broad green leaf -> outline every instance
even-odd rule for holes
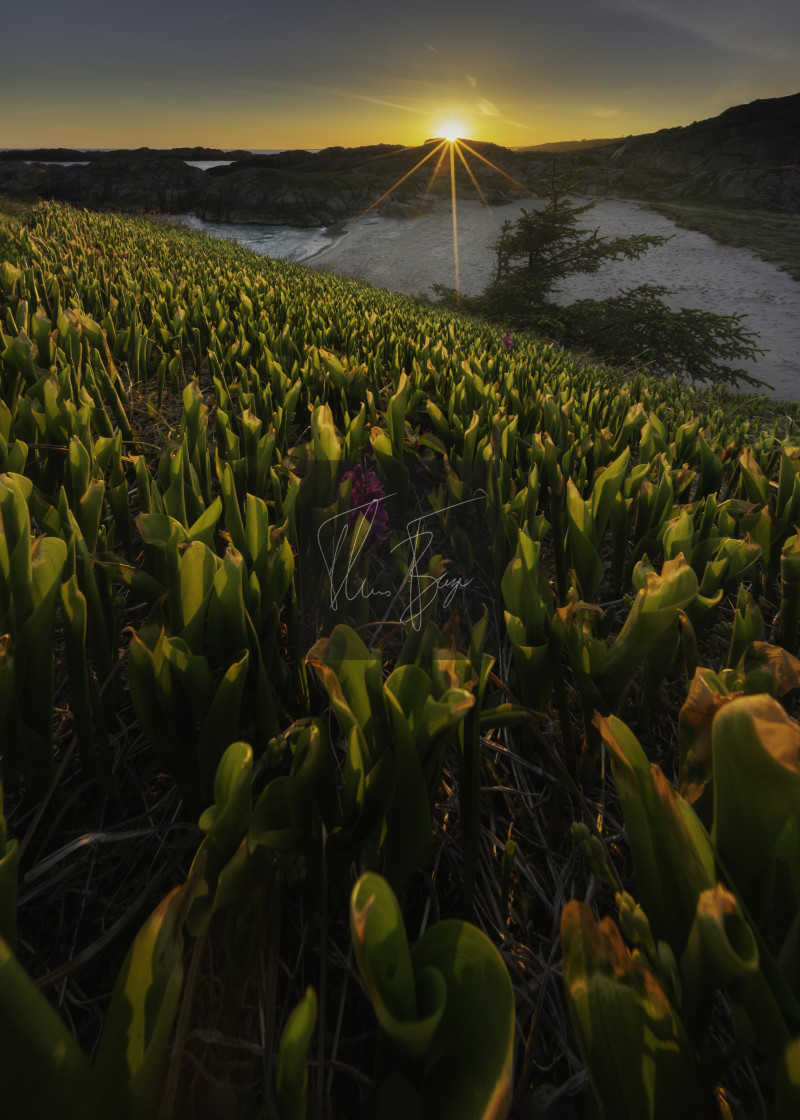
[[[326,404],[315,409],[311,416],[312,447],[314,460],[337,464],[340,460],[342,452],[339,438],[336,431],[330,406]]]
[[[14,613],[20,624],[29,616],[33,608],[31,560],[30,541],[31,537],[30,522],[26,498],[23,490],[12,475],[0,475],[0,578],[0,607],[6,609],[13,595],[14,603]]]
[[[44,994],[38,989],[22,967],[4,939],[0,935],[0,1078],[3,1084],[3,1113],[9,1117],[63,1118],[67,1120],[99,1120],[104,1114],[100,1109],[97,1088],[88,1059]]]
[[[702,892],[698,899],[696,914],[680,964],[682,983],[687,1005],[697,1007],[712,999],[715,989],[727,987],[730,983],[757,974],[759,967],[759,954],[755,936],[747,923],[735,898],[723,884],[719,883],[714,887]]]
[[[630,449],[626,447],[619,456],[599,473],[593,487],[591,505],[596,541],[600,542],[608,522],[613,504],[623,484],[630,460]]]
[[[358,727],[354,725],[346,737],[347,751],[345,759],[341,825],[334,828],[329,837],[329,843],[333,848],[350,856],[360,854],[364,847],[374,836],[383,823],[396,794],[396,781],[394,755],[386,749],[374,765],[368,766],[363,749],[363,738]]]
[[[718,710],[733,698],[721,678],[710,669],[699,667],[693,676],[688,695],[679,715],[680,775],[679,789],[682,796],[690,803],[696,802],[712,775],[712,760],[711,731],[713,719]]]
[[[362,737],[366,763],[370,769],[388,745],[388,725],[384,699],[380,656],[369,651],[353,629],[339,624],[329,638],[320,639],[309,652],[307,660],[320,677],[345,735],[349,736],[352,726],[357,726]]]
[[[515,1016],[512,983],[501,957],[484,934],[468,923],[450,919],[431,926],[409,954],[402,916],[393,892],[380,876],[368,873],[359,880],[351,895],[351,929],[358,967],[385,1037],[381,1066],[384,1079],[378,1088],[378,1099],[386,1102],[389,1085],[418,1113],[418,1102],[422,1102],[422,1115],[454,1120],[502,1120],[510,1109]],[[398,1114],[390,1103],[390,1115]]]
[[[249,744],[242,742],[234,742],[227,747],[218,765],[214,780],[214,805],[205,810],[200,819],[199,826],[203,832],[210,836],[221,850],[230,851],[240,842],[248,828],[252,807],[252,782],[253,752]]]
[[[769,505],[769,484],[749,448],[745,448],[739,459],[739,463],[747,494],[748,501],[755,503],[765,505]]]
[[[220,561],[201,541],[194,541],[185,547],[179,561],[179,593],[180,599],[176,630],[192,649],[197,649],[201,640],[203,621]]]
[[[602,1117],[608,1120],[702,1120],[706,1115],[698,1068],[680,1019],[660,984],[639,955],[632,957],[614,923],[608,917],[596,923],[589,906],[573,900],[567,903],[561,917],[561,937],[564,956],[563,975],[570,1018]]]
[[[692,543],[694,532],[694,526],[688,511],[684,509],[678,516],[666,523],[662,538],[665,560],[675,560],[679,555],[683,555],[685,559],[691,561]]]
[[[779,699],[800,687],[800,660],[781,646],[757,640],[751,640],[746,651],[735,667],[735,675],[728,683],[731,688],[733,680],[746,692],[767,691]]]
[[[796,653],[798,646],[798,630],[800,626],[800,529],[797,529],[794,537],[789,539],[783,547],[780,560],[781,590],[780,617],[781,644],[792,653]]]
[[[197,742],[197,762],[201,790],[207,790],[212,776],[217,770],[223,752],[237,732],[242,722],[242,700],[250,663],[250,651],[244,651],[242,655],[228,667],[205,713]]]
[[[118,975],[99,1045],[95,1064],[106,1114],[137,1120],[149,1120],[156,1112],[172,1026],[179,1002],[183,979],[183,926],[194,896],[202,878],[201,863],[194,866],[187,882],[181,887],[176,887],[156,908],[138,933]]]
[[[441,977],[446,994],[444,1011],[425,1057],[424,1073],[420,1085],[427,1115],[446,1120],[501,1120],[508,1115],[512,1101],[515,1016],[513,987],[505,963],[486,935],[469,923],[451,919],[433,924],[411,950],[411,960],[418,982],[429,973]]]
[[[191,543],[191,537],[188,529],[165,513],[152,512],[138,515],[135,522],[144,543],[162,550],[166,550],[173,533],[177,535],[178,544]]]
[[[386,422],[394,456],[397,460],[404,458],[404,425],[409,393],[409,382],[406,374],[402,373],[398,382],[396,390],[388,402],[386,408]]]
[[[226,551],[224,558],[214,577],[212,590],[208,605],[207,626],[208,637],[217,655],[226,662],[238,659],[249,646],[243,587],[244,565],[242,555],[231,545]]]
[[[218,496],[197,518],[188,529],[188,536],[193,541],[202,543],[212,551],[214,547],[214,533],[218,522],[223,510],[223,500]]]
[[[781,1059],[776,1080],[775,1104],[778,1120],[794,1120],[800,1110],[800,1035],[787,1045]]]
[[[281,1120],[306,1120],[308,1074],[307,1065],[309,1048],[317,1020],[317,999],[314,989],[309,986],[303,999],[293,1010],[281,1035],[276,1066],[276,1096]]]
[[[439,702],[432,697],[430,677],[417,665],[405,665],[394,670],[385,684],[385,696],[392,729],[391,748],[395,758],[396,792],[387,820],[387,834],[385,842],[386,877],[397,890],[403,888],[414,870],[424,862],[432,848],[433,836],[431,821],[432,804],[439,784],[444,751],[467,712],[474,704],[473,694],[453,688]]]
[[[440,1006],[423,1010],[421,1020],[413,969],[401,911],[393,891],[381,876],[369,872],[358,880],[351,894],[350,913],[351,934],[358,967],[381,1026],[397,1041],[401,1041],[419,1057],[427,1048],[443,1011],[443,992]]]
[[[594,721],[610,751],[614,780],[621,803],[633,859],[638,898],[651,923],[655,938],[667,940],[676,956],[682,951],[696,912],[697,899],[701,891],[714,886],[708,875],[708,856],[697,844],[694,837],[701,834],[699,821],[693,831],[686,827],[685,814],[691,811],[689,805],[679,809],[679,799],[657,766],[650,764],[639,743],[623,722],[615,717],[606,719],[596,715]]]
[[[734,698],[715,714],[712,726],[714,820],[711,835],[725,867],[740,889],[746,891],[759,871],[770,861],[770,854],[779,834],[789,820],[800,818],[800,727],[771,696],[760,694]]]
[[[603,576],[603,565],[597,549],[598,540],[590,507],[584,502],[571,478],[567,478],[567,507],[569,540],[572,553],[572,561],[577,575],[581,596],[590,601]]]
[[[94,748],[92,730],[91,694],[89,672],[86,656],[87,610],[86,598],[79,589],[77,575],[73,574],[69,579],[65,580],[60,589],[61,612],[70,694],[70,704],[76,734],[84,765],[91,766],[94,761]]]

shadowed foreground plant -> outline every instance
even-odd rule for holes
[[[796,1116],[800,1082],[794,1040],[800,1031],[800,974],[797,966],[800,931],[800,892],[798,888],[800,800],[800,727],[771,695],[728,690],[720,676],[698,669],[681,716],[681,789],[697,808],[672,788],[659,767],[651,763],[633,734],[617,717],[594,719],[610,753],[612,769],[631,847],[638,899],[648,935],[642,940],[617,897],[621,929],[638,948],[629,956],[610,918],[596,928],[589,909],[570,903],[562,918],[565,959],[564,974],[574,1027],[602,1110],[608,1117],[693,1115],[689,1103],[670,1096],[680,1082],[691,1083],[691,1070],[672,1067],[686,1031],[694,1049],[703,1046],[718,989],[726,994],[739,1047],[749,1048],[756,1040],[768,1070],[767,1083],[777,1117]],[[655,1076],[662,1070],[666,1081],[656,1090],[648,1079],[645,1095],[633,1108],[625,1097],[641,1065],[637,1053],[661,1038],[671,1038],[672,1054],[652,1054]],[[753,679],[773,678],[775,691],[797,678],[787,656],[769,658],[765,643],[755,643]],[[667,1035],[651,1027],[652,1000],[633,999],[628,988],[641,997],[666,983],[657,1017]],[[603,1022],[617,1016],[625,1004],[631,1037],[617,1025],[604,1036]],[[747,654],[736,669],[723,671],[731,684],[747,685]],[[626,1072],[611,1075],[616,1064]]]
[[[203,870],[199,866],[182,887],[174,889],[156,908],[138,932],[118,976],[95,1061],[91,1063],[52,1006],[19,963],[4,939],[0,935],[0,1072],[5,1116],[32,1116],[39,1120],[55,1116],[77,1120],[103,1120],[110,1115],[125,1120],[151,1120],[157,1113],[162,1074],[183,981],[183,925]]]
[[[513,991],[505,964],[486,936],[471,924],[455,919],[442,921],[430,927],[409,951],[402,915],[392,889],[380,876],[370,873],[361,877],[351,893],[351,930],[358,968],[381,1027],[372,1114],[382,1120],[505,1120],[511,1104],[513,1043],[515,1019]]]
[[[61,539],[32,533],[28,502],[32,489],[30,481],[22,476],[0,474],[0,698],[3,714],[3,752],[8,775],[23,776],[30,792],[42,793],[53,771],[51,715],[53,687],[53,661],[55,610],[61,578],[67,556],[67,547]]]
[[[602,1116],[608,1120],[702,1120],[706,1115],[695,1058],[682,1024],[661,985],[636,951],[632,954],[625,945],[617,927],[609,917],[597,923],[588,905],[572,900],[562,912],[561,935],[564,954],[563,975],[570,1017]]]

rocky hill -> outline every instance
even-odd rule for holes
[[[760,167],[796,165],[800,162],[800,93],[788,97],[758,100],[728,109],[718,116],[683,127],[664,129],[652,134],[629,138],[614,150],[613,159],[631,166],[705,173],[729,169],[731,165]]]
[[[408,178],[406,174],[432,150],[433,140],[414,148],[385,144],[349,149],[334,146],[318,152],[299,150],[266,155],[216,149],[186,148],[88,153],[64,149],[0,153],[0,194],[58,199],[93,208],[130,211],[191,212],[210,220],[306,226],[328,225],[360,213],[394,185],[400,183],[380,205],[379,213],[414,216],[427,192],[434,198],[449,195],[449,163],[446,159],[431,182],[436,156]],[[584,178],[584,192],[646,199],[704,201],[800,214],[800,94],[736,106],[709,120],[593,146],[564,144],[561,151],[511,150],[492,144],[471,142],[471,147],[500,170],[494,171],[480,159],[468,157],[482,191],[491,204],[530,197],[501,173],[533,187],[555,160],[578,164]],[[475,186],[457,160],[457,194],[475,198]],[[228,159],[231,164],[204,171],[188,166],[186,160]],[[61,160],[62,167],[27,161]],[[77,159],[89,160],[84,166],[67,164]]]
[[[681,127],[628,138],[613,147],[594,149],[585,155],[595,191],[631,195],[698,199],[800,214],[800,93],[786,97],[758,100],[726,110],[719,116]]]
[[[193,212],[209,220],[307,226],[328,225],[360,213],[396,185],[380,206],[380,213],[409,217],[417,212],[438,157],[434,156],[412,177],[406,177],[409,170],[431,153],[434,142],[411,149],[389,144],[347,149],[336,146],[317,152],[302,150],[260,155],[247,152],[223,153],[237,156],[229,165],[203,170],[188,166],[184,149],[162,152],[146,149],[98,153],[83,164],[50,165],[8,158],[19,153],[7,153],[0,161],[0,192],[15,197],[50,198],[96,209],[117,209],[125,211]],[[497,203],[524,194],[509,184],[508,180],[479,160],[473,160],[475,175],[488,199]],[[494,144],[474,143],[473,148],[503,169],[514,162],[513,153]],[[430,190],[433,198],[449,192],[449,164],[446,160]],[[457,166],[457,187],[460,195],[474,198],[474,188],[464,168]],[[214,158],[202,149],[202,158]],[[193,149],[191,158],[201,158]]]

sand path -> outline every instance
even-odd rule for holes
[[[639,261],[608,262],[593,276],[577,276],[565,282],[559,300],[565,304],[584,297],[605,298],[624,288],[644,283],[663,285],[675,291],[669,301],[673,307],[695,307],[723,314],[746,313],[745,328],[760,332],[759,345],[768,352],[755,363],[739,363],[750,372],[773,385],[769,395],[785,399],[800,400],[800,283],[745,249],[718,245],[707,236],[678,227],[668,219],[634,203],[617,200],[600,200],[581,220],[589,228],[598,227],[604,237],[640,233],[673,235],[668,243],[648,251]],[[346,233],[313,258],[313,264],[387,289],[412,295],[428,292],[433,283],[455,286],[451,212],[448,207],[416,220],[384,218],[371,215],[346,225]],[[498,238],[503,221],[519,218],[519,202],[488,210],[478,201],[459,201],[457,207],[460,288],[465,294],[477,294],[492,280],[494,261],[491,245]]]

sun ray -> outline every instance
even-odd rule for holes
[[[455,143],[449,142],[450,152],[450,164],[451,186],[453,241],[454,265],[456,300],[457,306],[460,305],[460,288],[458,242],[456,188],[454,151]]]
[[[484,206],[491,211],[489,204],[484,195],[471,168],[469,166],[461,149],[458,140],[454,144],[455,149],[469,176]]]
[[[468,151],[521,189],[534,198],[538,197],[534,192],[504,171],[491,161],[475,150],[469,144],[462,140],[461,143]]]
[[[425,156],[409,171],[357,216],[356,221],[360,220],[363,216],[376,206],[419,168],[433,156],[441,147],[443,150],[448,141],[442,140],[440,144],[434,148]]]
[[[417,213],[421,212],[423,206],[426,200],[447,153],[447,148],[443,145],[441,148],[440,156],[428,183],[419,207]]]
[[[455,134],[459,126],[453,123],[447,125],[444,138],[431,142],[431,150],[407,172],[357,216],[356,222],[374,208],[421,167],[438,154],[438,158],[419,205],[418,214],[427,198],[449,151],[451,190],[453,253],[456,305],[460,307],[460,281],[455,153],[456,152],[484,206],[492,210],[462,149],[464,149],[535,199],[536,194]]]

